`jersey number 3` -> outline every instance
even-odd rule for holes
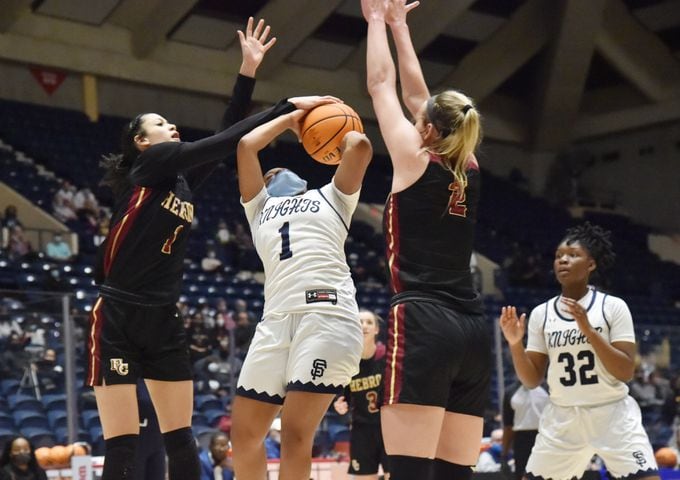
[[[559,378],[560,382],[565,386],[574,386],[579,380],[581,385],[598,384],[598,376],[591,373],[595,366],[595,360],[593,352],[588,350],[584,350],[577,353],[576,358],[580,364],[578,368],[578,379],[576,371],[576,362],[573,354],[566,352],[561,353],[558,357],[558,363],[564,363],[565,376]]]

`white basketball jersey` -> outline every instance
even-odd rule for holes
[[[628,394],[628,388],[625,383],[617,379],[605,369],[592,347],[578,327],[575,320],[566,313],[558,295],[538,306],[531,313],[528,326],[527,350],[546,354],[549,358],[547,377],[552,402],[561,406],[590,406],[603,404],[620,400]],[[635,337],[632,317],[627,305],[622,299],[608,295],[591,288],[585,296],[579,300],[579,304],[587,310],[589,322],[609,343],[618,342],[635,342]]]
[[[337,313],[341,311],[354,317],[359,314],[355,296],[356,292],[345,257],[344,248],[352,215],[358,203],[359,193],[347,195],[339,191],[332,181],[324,187],[291,197],[270,197],[265,188],[252,200],[243,204],[250,226],[255,247],[264,265],[265,279],[265,290],[264,317],[271,313],[291,313],[332,309]]]

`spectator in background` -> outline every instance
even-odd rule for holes
[[[273,421],[267,436],[265,439],[265,451],[267,459],[279,459],[281,455],[281,418],[277,417]]]
[[[547,391],[541,386],[530,390],[518,382],[505,392],[502,403],[502,415],[503,427],[501,461],[502,466],[505,471],[512,449],[514,461],[514,480],[521,480],[524,476],[526,465],[537,434],[541,413],[550,400]]]
[[[75,189],[68,180],[63,180],[60,189],[54,194],[52,205],[54,213],[57,219],[63,222],[67,222],[77,220],[77,216],[73,202],[75,193]]]
[[[82,218],[86,215],[98,215],[99,211],[99,204],[94,194],[89,187],[85,187],[77,191],[72,200],[72,205],[78,217]]]
[[[68,243],[64,239],[61,233],[55,233],[51,241],[46,244],[45,251],[46,256],[51,260],[59,262],[68,262],[74,259],[74,256]]]
[[[22,225],[18,218],[18,211],[16,205],[7,205],[5,209],[4,214],[2,218],[2,226],[10,229],[17,225],[22,227]]]
[[[229,265],[232,263],[234,256],[233,248],[234,248],[232,235],[228,228],[226,221],[221,219],[218,224],[217,233],[216,231],[215,238],[221,251],[218,255],[225,263]]]
[[[191,325],[188,334],[191,363],[194,364],[199,360],[210,354],[211,348],[211,333],[208,329],[205,324],[204,318],[201,312],[195,312],[191,319]]]
[[[247,352],[255,331],[256,326],[251,321],[249,313],[244,311],[236,313],[236,325],[234,333],[235,341],[235,346],[240,357],[244,357]]]
[[[35,456],[35,450],[33,446],[25,437],[20,436],[16,436],[7,440],[0,456],[0,480],[47,480],[47,476],[45,472],[39,465]]]
[[[215,307],[216,327],[218,330],[217,334],[218,338],[224,335],[228,335],[228,332],[234,329],[236,325],[232,311],[228,307],[228,303],[226,299],[222,298],[218,298]]]
[[[105,211],[101,211],[98,217],[96,230],[94,234],[93,239],[94,245],[98,247],[106,238],[109,232],[110,226],[110,219],[109,215]]]
[[[222,265],[222,261],[218,258],[217,253],[214,247],[211,246],[207,249],[205,257],[201,260],[201,267],[204,272],[209,273],[216,272]]]
[[[42,358],[35,362],[35,370],[41,392],[46,394],[53,393],[57,393],[63,391],[64,385],[64,370],[62,366],[57,363],[56,350],[49,348],[44,351]]]
[[[230,453],[230,443],[228,435],[223,432],[219,432],[212,435],[209,445],[209,449],[201,451],[199,456],[200,460],[201,470],[200,480],[232,480],[234,477]]]
[[[481,472],[499,472],[501,469],[501,456],[503,437],[503,430],[499,429],[496,429],[491,432],[489,442],[489,446],[481,452],[476,466],[474,471]]]
[[[25,235],[23,228],[18,224],[10,228],[10,233],[8,245],[8,255],[11,260],[26,260],[35,255],[32,245]]]
[[[236,355],[231,355],[229,337],[226,336],[219,339],[218,346],[207,356],[199,360],[194,364],[194,368],[197,390],[203,393],[211,393],[221,397],[225,396],[229,394],[228,388],[234,378],[238,376],[243,362]]]

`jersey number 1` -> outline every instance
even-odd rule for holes
[[[280,260],[285,260],[290,258],[294,255],[290,247],[289,226],[289,222],[285,222],[281,228],[277,231],[281,234],[281,247]]]
[[[161,249],[162,254],[170,255],[172,252],[172,246],[177,239],[178,236],[184,228],[184,225],[179,225],[174,231],[172,235],[166,239]]]

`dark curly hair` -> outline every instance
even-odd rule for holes
[[[586,222],[575,227],[567,229],[563,242],[569,245],[577,242],[587,250],[589,254],[595,261],[600,272],[604,272],[613,265],[616,257],[611,240],[610,241],[611,232],[589,222]]]
[[[100,186],[109,186],[112,190],[116,198],[131,186],[127,176],[134,161],[140,153],[136,148],[134,139],[139,134],[143,133],[142,122],[146,112],[138,115],[123,127],[121,138],[121,153],[103,155],[99,165],[107,171],[100,182]]]

